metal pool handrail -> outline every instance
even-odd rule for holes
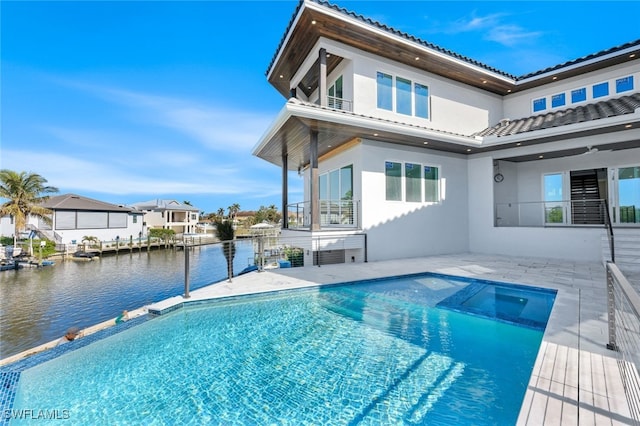
[[[618,363],[625,393],[631,415],[636,424],[640,424],[640,376],[637,369],[640,364],[640,297],[616,265],[612,262],[607,262],[606,267],[608,303],[608,320],[609,342],[606,348],[617,351],[620,355],[620,359]]]

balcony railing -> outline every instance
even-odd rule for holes
[[[330,96],[327,96],[327,105],[329,108],[347,111],[352,111],[352,102],[349,100],[344,99]]]
[[[601,199],[594,200],[576,200],[498,203],[495,207],[495,227],[537,227],[560,226],[593,225],[605,225],[607,218],[607,208],[606,201]]]
[[[358,228],[358,217],[359,201],[349,200],[319,200],[319,207],[320,214],[319,221],[321,227],[338,228]],[[298,202],[287,206],[289,222],[289,229],[299,229],[310,228],[311,224],[311,218],[310,201]]]

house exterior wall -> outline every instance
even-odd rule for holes
[[[536,114],[541,114],[587,104],[636,92],[640,86],[640,59],[633,62],[610,67],[606,69],[588,73],[557,82],[553,82],[549,76],[549,84],[509,95],[504,98],[504,118],[516,119]],[[615,86],[616,79],[630,75],[634,76],[634,90],[620,93],[616,93]],[[609,96],[593,99],[592,94],[592,85],[609,81]],[[573,104],[571,100],[571,90],[586,87],[587,97],[585,101]],[[565,93],[566,104],[561,107],[551,108],[551,96],[561,93]],[[533,100],[546,96],[547,109],[534,113],[532,106]]]
[[[46,226],[37,218],[30,218],[28,222],[45,231],[54,232],[62,239],[61,244],[68,244],[80,244],[85,236],[94,236],[100,241],[114,241],[118,236],[121,241],[127,241],[131,238],[137,239],[144,233],[143,218],[141,214],[128,214],[126,227],[108,228],[61,229],[55,229],[55,216],[56,212],[54,209],[53,226]]]
[[[10,216],[1,216],[0,219],[0,236],[5,237],[10,237],[14,235],[15,231],[15,225]]]
[[[405,147],[373,141],[362,141],[362,173],[362,226],[367,235],[369,261],[424,256],[468,251],[467,188],[466,190],[467,172],[465,159],[458,156],[432,151]],[[393,201],[386,201],[385,161],[408,162],[416,164],[438,166],[440,171],[442,198],[440,203]],[[391,244],[394,250],[388,250]]]
[[[344,90],[343,98],[352,102],[352,111],[357,114],[406,123],[437,130],[442,130],[462,134],[471,134],[486,128],[503,118],[503,100],[500,96],[414,68],[383,58],[378,57],[334,41],[322,39],[311,52],[306,66],[317,58],[319,49],[324,48],[345,58],[340,65],[327,76],[328,87],[339,75],[343,75]],[[429,87],[429,118],[415,117],[377,108],[377,71],[392,75],[394,79],[398,76]],[[298,95],[301,99],[315,102],[318,98],[317,90],[306,100],[302,94]]]

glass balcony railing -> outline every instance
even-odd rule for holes
[[[606,200],[596,199],[594,200],[575,200],[505,203],[496,203],[495,208],[495,227],[537,227],[560,226],[595,225],[606,225]]]

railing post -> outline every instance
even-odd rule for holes
[[[187,299],[190,298],[189,287],[190,287],[190,283],[189,268],[190,270],[189,261],[189,251],[186,243],[183,243],[183,248],[185,256],[185,266],[184,285],[185,293],[184,297]]]
[[[606,269],[607,293],[608,329],[609,339],[609,343],[606,345],[607,349],[617,351],[616,336],[615,313],[615,303],[614,280],[609,266],[609,262],[607,262]]]

